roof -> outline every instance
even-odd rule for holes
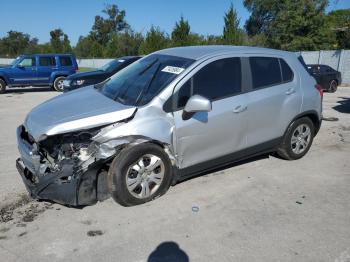
[[[222,54],[233,53],[256,53],[273,54],[286,55],[295,54],[290,52],[273,49],[264,48],[256,47],[240,46],[218,45],[209,45],[207,46],[196,46],[178,47],[166,49],[161,50],[155,53],[160,54],[169,55],[182,57],[197,60],[199,60],[205,57],[218,55]]]

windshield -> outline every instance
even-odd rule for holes
[[[13,66],[17,64],[22,58],[20,55],[19,57],[18,57],[12,61],[11,66]]]
[[[107,72],[110,72],[114,70],[121,65],[121,64],[125,62],[125,60],[123,59],[117,59],[113,60],[109,62],[103,66],[99,68],[99,70]]]
[[[102,86],[101,91],[103,94],[112,99],[125,105],[140,106],[147,104],[151,100],[190,65],[194,62],[194,60],[178,57],[165,55],[153,54],[135,62],[116,74],[107,82]]]

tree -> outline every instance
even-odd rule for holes
[[[176,23],[171,35],[172,43],[175,46],[186,46],[191,44],[190,39],[190,26],[187,20],[186,19],[185,21],[183,16],[181,16],[180,21]]]
[[[337,48],[342,49],[349,49],[350,47],[350,9],[343,9],[334,11],[328,13],[327,18],[328,21],[331,29],[336,35],[337,44]]]
[[[116,57],[133,55],[137,55],[139,51],[140,46],[143,41],[143,37],[140,33],[136,33],[130,30],[129,30],[124,33],[120,33],[116,34],[113,35],[111,40],[108,44],[106,48],[106,50],[104,54],[106,57]]]
[[[115,34],[129,28],[129,26],[125,19],[126,12],[123,10],[119,10],[118,5],[112,4],[114,5],[107,5],[102,12],[107,15],[107,19],[99,15],[95,16],[95,20],[94,24],[90,33],[90,37],[101,45],[105,47]]]
[[[263,34],[266,41],[267,46],[274,48],[294,51],[301,50],[313,50],[334,48],[334,37],[327,24],[325,13],[325,9],[329,0],[245,0],[244,4],[252,14],[246,23],[246,28],[249,35],[252,36]]]
[[[144,40],[140,45],[139,54],[148,54],[158,50],[163,49],[169,46],[170,41],[168,35],[158,27],[151,26],[150,30],[148,31]]]
[[[51,31],[50,32],[50,37],[51,35],[50,44],[51,52],[58,53],[68,53],[72,52],[72,50],[68,36],[61,30],[63,29],[56,29]]]
[[[239,27],[239,21],[240,21],[237,15],[237,13],[233,6],[233,4],[232,3],[227,13],[225,13],[224,20],[225,26],[224,24],[223,37],[223,43],[226,44],[234,45],[238,45],[242,44],[242,33]]]
[[[80,36],[74,51],[77,57],[82,58],[101,57],[103,57],[103,47],[96,41],[89,36],[86,37]]]
[[[21,32],[13,31],[9,31],[6,36],[1,39],[0,48],[1,55],[8,57],[14,57],[24,53],[32,53],[37,52],[39,48],[38,43],[38,39],[36,38],[31,38],[29,34],[25,34]]]

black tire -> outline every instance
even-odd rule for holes
[[[280,146],[277,151],[277,154],[281,157],[287,160],[296,160],[302,158],[309,150],[312,144],[315,133],[315,128],[313,122],[308,117],[304,117],[294,121],[288,128],[285,134],[282,142]],[[299,154],[292,150],[295,150],[296,145],[293,145],[292,141],[292,137],[294,134],[298,134],[298,132],[297,128],[300,127],[304,127],[304,126],[309,128],[310,132],[310,137],[308,141],[307,146],[303,147],[302,151]]]
[[[53,85],[54,89],[59,92],[63,92],[63,82],[66,77],[62,76],[58,76],[60,77],[55,78]]]
[[[6,82],[4,80],[0,79],[0,94],[2,94],[6,92]]]
[[[333,79],[333,80],[330,81],[329,84],[328,92],[333,93],[335,93],[337,90],[338,85],[337,81]]]
[[[116,202],[123,206],[132,206],[142,204],[150,201],[166,193],[166,192],[170,186],[172,179],[172,165],[168,156],[160,146],[150,143],[143,143],[141,144],[123,149],[113,160],[108,173],[108,187],[112,197]],[[149,154],[151,154],[161,159],[164,164],[164,174],[163,179],[158,188],[153,194],[146,198],[137,198],[130,192],[127,186],[127,176],[131,176],[128,173],[129,168],[145,155]]]

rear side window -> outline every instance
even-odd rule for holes
[[[72,66],[72,61],[70,57],[66,56],[62,56],[60,57],[59,58],[61,67],[62,66]]]
[[[280,59],[280,63],[281,67],[283,81],[284,83],[292,81],[294,76],[293,72],[287,63],[282,59]]]
[[[39,65],[42,66],[55,66],[56,64],[55,58],[53,57],[39,57]]]
[[[252,79],[253,85],[253,89],[257,89],[274,85],[279,84],[283,81],[282,80],[279,62],[278,58],[266,57],[251,57],[249,58],[251,69]]]
[[[190,96],[197,94],[205,97],[211,100],[215,100],[231,96],[237,94],[241,92],[241,65],[240,58],[227,58],[212,62],[204,67],[198,72],[182,86],[178,94],[178,100],[177,107],[180,108],[184,107],[186,103]]]

